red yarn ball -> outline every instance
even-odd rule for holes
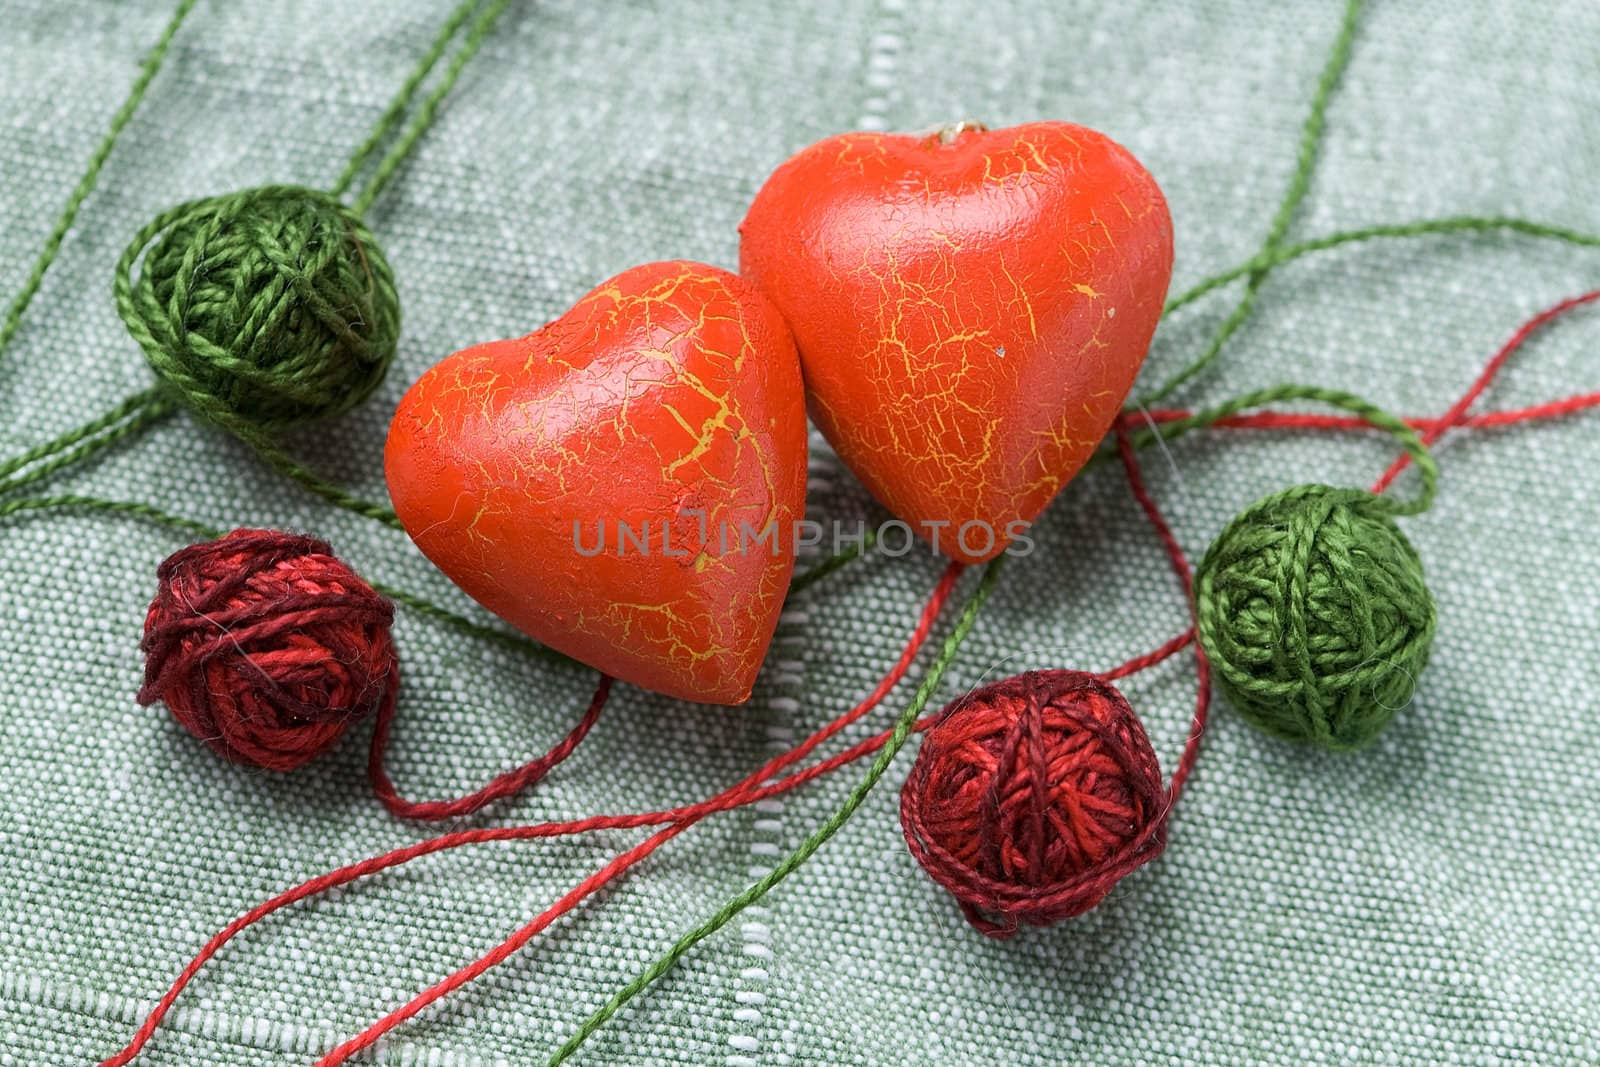
[[[984,687],[952,703],[926,737],[901,794],[901,823],[910,851],[929,874],[956,897],[971,924],[990,937],[1009,938],[1023,924],[1041,926],[1085,912],[1100,902],[1121,877],[1160,854],[1165,845],[1167,804],[1156,756],[1133,709],[1113,685],[1078,671],[1054,670],[1022,674]]]
[[[398,690],[399,667],[390,633],[393,607],[335,556],[326,542],[283,532],[239,529],[218,540],[193,545],[170,556],[158,569],[159,588],[148,612],[142,646],[147,672],[137,700],[145,706],[159,699],[190,733],[231,761],[274,770],[291,771],[328,749],[350,724],[375,710]]]

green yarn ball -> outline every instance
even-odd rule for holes
[[[1437,619],[1419,556],[1393,520],[1393,502],[1362,490],[1308,484],[1265,497],[1234,519],[1212,545],[1197,569],[1195,589],[1198,636],[1222,692],[1250,721],[1268,733],[1340,752],[1370,744],[1399,708],[1407,704],[1428,657]]]
[[[236,431],[273,430],[341,413],[368,397],[383,379],[399,338],[400,309],[392,273],[369,230],[355,213],[325,192],[277,185],[194,201],[166,212],[141,231],[117,265],[116,294],[119,311],[156,373],[197,413]],[[143,252],[137,278],[131,272]]]

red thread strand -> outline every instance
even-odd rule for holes
[[[1466,412],[1494,380],[1511,356],[1544,326],[1578,308],[1600,300],[1600,288],[1561,301],[1539,312],[1520,326],[1489,361],[1467,391],[1440,417],[1411,417],[1404,420],[1430,446],[1451,428],[1492,428],[1556,418],[1600,407],[1600,391],[1589,392],[1527,407],[1471,415]],[[1369,429],[1371,425],[1359,417],[1301,413],[1254,412],[1227,416],[1209,424],[1218,429],[1347,431]],[[1170,423],[1191,417],[1194,413],[1187,409],[1153,409],[1146,413],[1154,423]],[[1379,481],[1373,491],[1382,492],[1411,461],[1402,454]]]
[[[438,821],[470,814],[497,800],[517,794],[535,785],[575,750],[598,720],[610,694],[613,679],[602,674],[587,709],[573,729],[545,754],[498,776],[476,792],[452,800],[423,802],[408,801],[399,795],[384,767],[384,757],[397,700],[398,678],[396,674],[377,716],[369,748],[368,775],[374,793],[389,811],[399,817],[424,821]]]
[[[324,1057],[320,1064],[337,1064],[457,987],[508,957],[544,928],[665,842],[705,817],[787,791],[883,745],[885,734],[830,760],[760,788],[759,783],[800,760],[876,707],[905,675],[928,638],[964,567],[957,562],[949,565],[928,600],[898,661],[864,700],[790,750],[773,758],[735,785],[698,804],[652,812],[598,816],[526,826],[457,831],[351,864],[287,890],[239,917],[211,938],[186,966],[123,1050],[102,1062],[101,1067],[124,1067],[149,1041],[185,987],[214,955],[240,932],[284,907],[424,856],[465,845],[506,840],[526,840],[602,830],[668,824],[664,829],[617,857],[488,954],[449,977],[342,1046],[339,1058]]]
[[[1190,629],[1158,649],[1156,655],[1168,649],[1175,651],[1192,641],[1197,671],[1197,695],[1189,734],[1179,762],[1173,773],[1167,789],[1168,806],[1174,805],[1197,760],[1208,717],[1211,690],[1209,661],[1200,643],[1194,640],[1193,611],[1193,580],[1192,569],[1177,539],[1146,488],[1124,416],[1118,420],[1115,429],[1118,450],[1131,491],[1168,554],[1169,561],[1182,586],[1191,621]]]
[[[1195,640],[1196,635],[1195,630],[1191,627],[1156,649],[1135,657],[1116,667],[1104,672],[1096,672],[1096,677],[1106,681],[1115,681],[1159,664],[1182,650]]]
[[[1431,446],[1449,429],[1459,423],[1471,406],[1499,373],[1511,356],[1540,328],[1570,311],[1600,298],[1600,290],[1594,290],[1557,303],[1541,312],[1523,324],[1497,352],[1469,388],[1435,424],[1420,433],[1423,443]],[[1410,464],[1410,457],[1403,453],[1375,484],[1373,492],[1380,493]]]
[[[702,816],[698,815],[668,825],[616,857],[569,891],[554,904],[483,956],[447,977],[318,1059],[314,1067],[334,1067],[347,1061],[349,1057],[375,1043],[391,1030],[412,1018],[430,1005],[470,982],[509,958],[550,925],[672,838],[693,826]]]
[[[793,749],[777,757],[733,787],[701,804],[606,864],[486,954],[421,993],[319,1059],[314,1067],[333,1067],[346,1061],[353,1054],[372,1045],[388,1032],[513,955],[546,928],[668,841],[716,810],[721,810],[720,800],[732,807],[749,803],[748,790],[778,768],[787,767],[876,706],[904,675],[930,632],[964,565],[954,561],[946,569],[898,661],[868,698]]]

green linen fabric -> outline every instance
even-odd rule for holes
[[[1001,944],[978,937],[905,851],[896,817],[910,747],[855,819],[806,866],[621,1013],[572,1062],[758,1065],[1349,1063],[1594,1064],[1600,1055],[1600,544],[1594,536],[1600,419],[1592,416],[1446,441],[1439,504],[1403,525],[1423,556],[1440,615],[1433,660],[1414,698],[1371,751],[1334,757],[1264,737],[1219,705],[1163,859],[1131,876],[1090,915]],[[1167,190],[1178,236],[1174,291],[1255,253],[1295,163],[1296,139],[1343,5],[892,0],[852,3],[518,0],[485,44],[414,156],[367,216],[397,275],[405,316],[397,364],[374,398],[349,416],[289,435],[293,452],[348,487],[379,498],[385,420],[408,383],[450,350],[536,328],[610,273],[654,258],[737,263],[737,222],[766,173],[797,148],[842,130],[1062,118],[1101,128],[1133,149]],[[207,936],[250,906],[312,874],[437,832],[388,817],[365,784],[363,728],[304,770],[287,777],[226,766],[156,709],[138,708],[139,632],[158,562],[183,539],[132,519],[48,512],[0,524],[0,1064],[85,1064],[114,1052]],[[447,1],[205,3],[188,19],[0,369],[0,448],[7,457],[78,424],[151,381],[109,298],[113,262],[135,230],[175,201],[270,182],[330,184],[449,12]],[[1502,212],[1599,231],[1600,8],[1589,1],[1379,0],[1363,16],[1295,237],[1425,216]],[[433,857],[276,916],[240,938],[191,985],[141,1064],[300,1065],[478,955],[637,837],[611,832],[577,839],[470,847]],[[1520,236],[1395,240],[1306,257],[1270,277],[1253,318],[1181,400],[1200,403],[1286,380],[1346,388],[1406,414],[1443,410],[1513,327],[1538,308],[1594,285],[1600,254]],[[939,567],[921,551],[852,565],[791,603],[754,699],[745,709],[686,706],[623,686],[586,746],[537,789],[473,820],[503,824],[685,803],[709,794],[864,695],[894,658]],[[390,1064],[541,1064],[606,997],[826,819],[865,769],[861,764],[780,800],[717,817],[680,838],[494,972],[394,1034],[376,1058]],[[1186,625],[1179,590],[1115,468],[1106,464],[1069,486],[1036,530],[1037,552],[1014,562],[934,701],[1030,666],[1103,669],[1163,642]],[[166,1],[3,0],[0,27],[0,292],[10,299],[171,8]],[[400,610],[396,628],[406,679],[390,767],[408,796],[454,796],[546,748],[583,710],[592,676],[530,661]],[[223,434],[181,415],[48,488],[153,502],[215,526],[272,525],[325,535],[357,570],[476,612],[399,534],[321,504]],[[1299,480],[1367,485],[1391,458],[1387,438],[1204,433],[1148,455],[1151,486],[1193,554],[1253,499]],[[1600,387],[1591,311],[1541,334],[1482,401],[1503,408]],[[1188,725],[1193,667],[1181,657],[1124,684],[1169,771]],[[1236,286],[1163,323],[1144,377],[1151,384],[1195,355],[1238,297]],[[811,517],[877,523],[884,515],[822,447],[811,460]],[[882,729],[911,697],[910,681],[859,732]]]

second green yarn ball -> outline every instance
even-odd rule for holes
[[[1369,744],[1410,697],[1429,654],[1436,618],[1418,554],[1394,522],[1391,502],[1363,490],[1307,484],[1265,497],[1234,519],[1212,545],[1197,569],[1195,591],[1199,640],[1212,662],[1218,686],[1241,713],[1266,732],[1333,750],[1350,750]]]
[[[372,393],[385,375],[398,341],[400,312],[393,274],[361,217],[326,193],[296,186],[271,186],[190,202],[162,214],[137,236],[117,266],[116,293],[119,312],[155,370],[195,412],[237,431],[272,430],[347,411]],[[143,253],[136,278],[132,269]]]

